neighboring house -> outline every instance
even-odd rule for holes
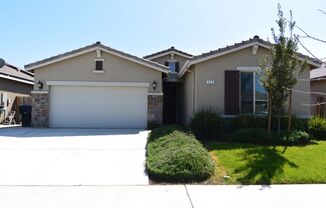
[[[232,117],[242,114],[266,114],[266,93],[259,83],[254,71],[259,67],[260,60],[272,45],[256,36],[252,39],[198,56],[192,55],[173,48],[175,47],[146,56],[142,59],[108,47],[98,43],[27,65],[24,68],[35,72],[34,90],[32,94],[32,126],[37,127],[101,128],[146,128],[148,123],[179,123],[188,124],[193,113],[203,108],[210,108],[218,110],[225,117]],[[310,103],[309,94],[298,94],[293,97],[293,112],[300,117],[310,117],[310,110],[301,103]],[[299,81],[295,89],[310,91],[310,82]],[[320,65],[313,60],[298,53],[300,59],[306,59],[309,65],[315,67]],[[299,78],[309,79],[309,66]]]
[[[314,104],[322,104],[320,105],[316,105],[311,107],[312,113],[313,115],[326,116],[325,113],[326,107],[325,109],[326,95],[326,68],[325,64],[321,64],[323,65],[319,68],[314,69],[310,71],[311,91],[312,92],[311,97],[311,103]]]
[[[7,64],[0,68],[0,124],[4,120],[6,115],[11,111],[16,111],[15,121],[19,122],[19,110],[18,108],[20,104],[26,104],[23,102],[28,102],[28,99],[24,99],[29,97],[31,92],[33,88],[34,78],[33,74],[20,69],[14,66]]]

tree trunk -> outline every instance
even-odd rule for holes
[[[288,132],[292,131],[291,130],[292,118],[292,90],[290,90],[289,93],[289,106],[288,111],[289,115],[288,122]]]
[[[272,97],[270,93],[268,95],[268,133],[270,136],[271,132],[271,128],[272,112],[272,101],[271,97]]]
[[[277,132],[279,136],[281,132],[281,110],[279,107],[278,112],[278,123]]]

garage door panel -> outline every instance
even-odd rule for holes
[[[96,86],[92,87],[88,86],[52,86],[50,90],[50,127],[87,128],[146,128],[147,122],[147,89],[142,87],[102,87]]]

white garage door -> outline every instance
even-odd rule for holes
[[[123,87],[89,86],[51,86],[50,90],[49,123],[49,127],[62,128],[146,128],[147,124],[147,88],[143,87]]]

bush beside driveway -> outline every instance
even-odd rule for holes
[[[211,176],[213,172],[214,166],[210,156],[207,151],[197,139],[190,133],[180,126],[173,125],[171,126],[167,126],[154,129],[150,134],[147,145],[147,161],[146,165],[149,176],[153,181],[168,182],[182,182],[199,181],[204,180]]]

